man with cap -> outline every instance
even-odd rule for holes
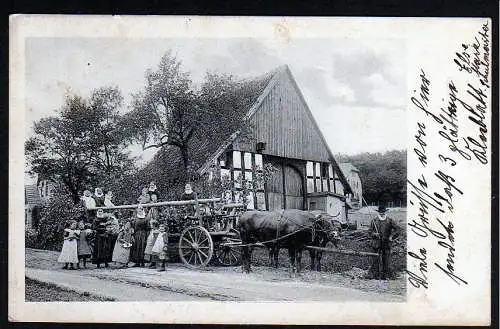
[[[374,259],[374,263],[371,269],[372,278],[386,280],[391,275],[390,266],[391,243],[398,234],[399,228],[393,219],[386,216],[387,209],[385,205],[380,205],[377,210],[378,214],[377,217],[373,218],[370,225],[369,233],[374,251],[380,255]]]

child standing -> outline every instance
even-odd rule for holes
[[[78,263],[77,267],[80,268],[79,260],[80,261],[81,259],[83,263],[83,267],[86,268],[86,264],[87,260],[91,256],[92,252],[89,244],[90,234],[91,236],[90,224],[85,224],[82,220],[81,222],[80,220],[79,225],[80,234],[77,247],[78,253]]]
[[[129,263],[131,247],[134,243],[133,232],[130,221],[126,221],[123,228],[118,235],[115,246],[113,251],[112,260],[114,262],[122,264],[121,268],[127,268]]]
[[[152,251],[153,255],[156,255],[161,262],[160,269],[158,269],[159,273],[166,270],[166,261],[168,257],[167,250],[168,252],[168,232],[166,231],[166,227],[164,224],[160,224],[162,225],[159,225],[159,234],[153,247]]]
[[[151,230],[148,236],[145,251],[145,260],[150,261],[149,269],[150,268],[154,268],[156,267],[156,263],[155,259],[152,254],[152,250],[155,243],[160,232],[159,229],[159,223],[155,220],[151,220],[150,222],[151,228]]]
[[[75,270],[74,265],[78,263],[78,255],[77,251],[78,239],[80,233],[77,229],[77,225],[76,221],[71,221],[68,227],[64,229],[64,240],[61,252],[57,262],[64,263],[63,269],[68,269],[68,265],[70,264],[70,270]]]

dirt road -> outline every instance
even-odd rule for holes
[[[92,264],[86,269],[72,271],[60,269],[55,252],[27,249],[26,254],[26,276],[32,279],[57,285],[80,292],[85,292],[119,301],[128,301],[185,300],[270,301],[404,301],[404,295],[392,293],[401,291],[395,288],[400,282],[387,282],[370,280],[372,287],[363,287],[363,290],[352,288],[352,278],[330,273],[304,272],[299,278],[290,278],[288,272],[283,268],[277,271],[266,267],[254,267],[254,273],[243,274],[239,268],[210,267],[204,270],[190,270],[179,264],[170,264],[166,273],[144,268],[135,268],[119,269],[115,268],[97,269]]]

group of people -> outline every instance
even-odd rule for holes
[[[159,199],[159,193],[155,183],[151,182],[148,187],[143,188],[137,200],[138,207],[127,215],[119,214],[113,209],[98,209],[98,207],[114,207],[112,200],[113,195],[112,191],[103,192],[102,188],[95,188],[93,195],[88,189],[83,192],[82,201],[87,209],[85,218],[79,221],[68,221],[64,229],[64,241],[58,262],[64,263],[63,269],[79,269],[81,261],[85,269],[89,258],[99,268],[103,265],[108,268],[111,261],[127,268],[130,261],[134,263],[133,267],[145,267],[147,262],[149,268],[158,268],[158,271],[165,271],[168,258],[168,227],[166,219],[156,207],[146,207],[147,203],[156,203]],[[186,184],[182,200],[196,200],[197,197],[190,184]],[[195,212],[194,206],[191,211]],[[121,219],[117,219],[117,214]]]
[[[58,262],[64,263],[63,269],[80,269],[80,261],[85,269],[89,259],[99,268],[103,265],[108,268],[111,261],[127,268],[130,261],[134,263],[133,267],[141,267],[158,268],[158,271],[165,271],[168,258],[168,225],[165,214],[161,213],[157,207],[146,207],[148,203],[157,203],[160,196],[155,182],[150,182],[149,186],[142,189],[141,193],[137,199],[138,205],[136,210],[118,220],[116,211],[112,209],[95,209],[99,207],[114,207],[112,200],[113,195],[112,191],[103,192],[102,188],[96,188],[93,195],[88,189],[83,192],[82,200],[87,210],[86,217],[79,221],[74,220],[66,223],[64,230],[64,241]],[[391,275],[390,264],[391,245],[393,240],[399,234],[399,228],[395,221],[386,215],[387,209],[383,204],[377,209],[378,215],[371,222],[369,233],[374,251],[379,254],[370,270],[370,277],[378,279],[386,279]],[[190,184],[186,184],[181,200],[197,200],[197,196]],[[200,210],[200,206],[196,203],[186,207],[187,213],[195,217]]]

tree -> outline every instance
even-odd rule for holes
[[[406,150],[400,151],[395,150],[382,153],[365,153],[349,156],[340,154],[336,156],[339,162],[349,162],[359,169],[359,173],[363,189],[363,195],[367,202],[385,202],[406,203],[406,181],[407,173]]]
[[[171,146],[177,147],[181,153],[183,173],[181,185],[195,176],[194,172],[199,164],[193,158],[191,142],[193,138],[201,138],[205,140],[222,141],[237,130],[241,133],[242,138],[248,130],[243,119],[245,113],[241,109],[247,109],[250,102],[256,101],[247,96],[255,94],[255,88],[262,88],[253,81],[238,80],[234,76],[207,72],[200,88],[195,88],[188,73],[182,70],[182,63],[169,50],[161,59],[156,71],[148,69],[145,75],[145,85],[142,91],[134,95],[132,105],[132,110],[125,115],[121,125],[126,132],[132,142],[139,142],[143,149],[154,148],[165,149]],[[202,135],[195,136],[203,128]]]
[[[200,116],[199,105],[188,73],[181,70],[181,62],[169,50],[161,59],[156,71],[148,69],[145,75],[145,86],[143,91],[134,95],[132,105],[132,110],[126,114],[122,124],[130,139],[140,142],[144,150],[150,148],[161,148],[168,145],[172,145],[178,147],[182,155],[183,167],[186,172],[189,165],[189,148],[188,143],[198,125]]]
[[[30,166],[30,172],[38,174],[42,178],[62,183],[70,194],[74,203],[79,203],[80,193],[90,184],[102,184],[103,179],[112,175],[117,175],[127,171],[133,166],[132,161],[128,158],[122,136],[117,126],[119,118],[117,107],[121,106],[122,99],[119,90],[115,87],[107,87],[95,90],[89,99],[85,99],[77,95],[68,95],[63,106],[57,115],[44,118],[34,124],[34,135],[27,140],[25,144],[26,157]]]

